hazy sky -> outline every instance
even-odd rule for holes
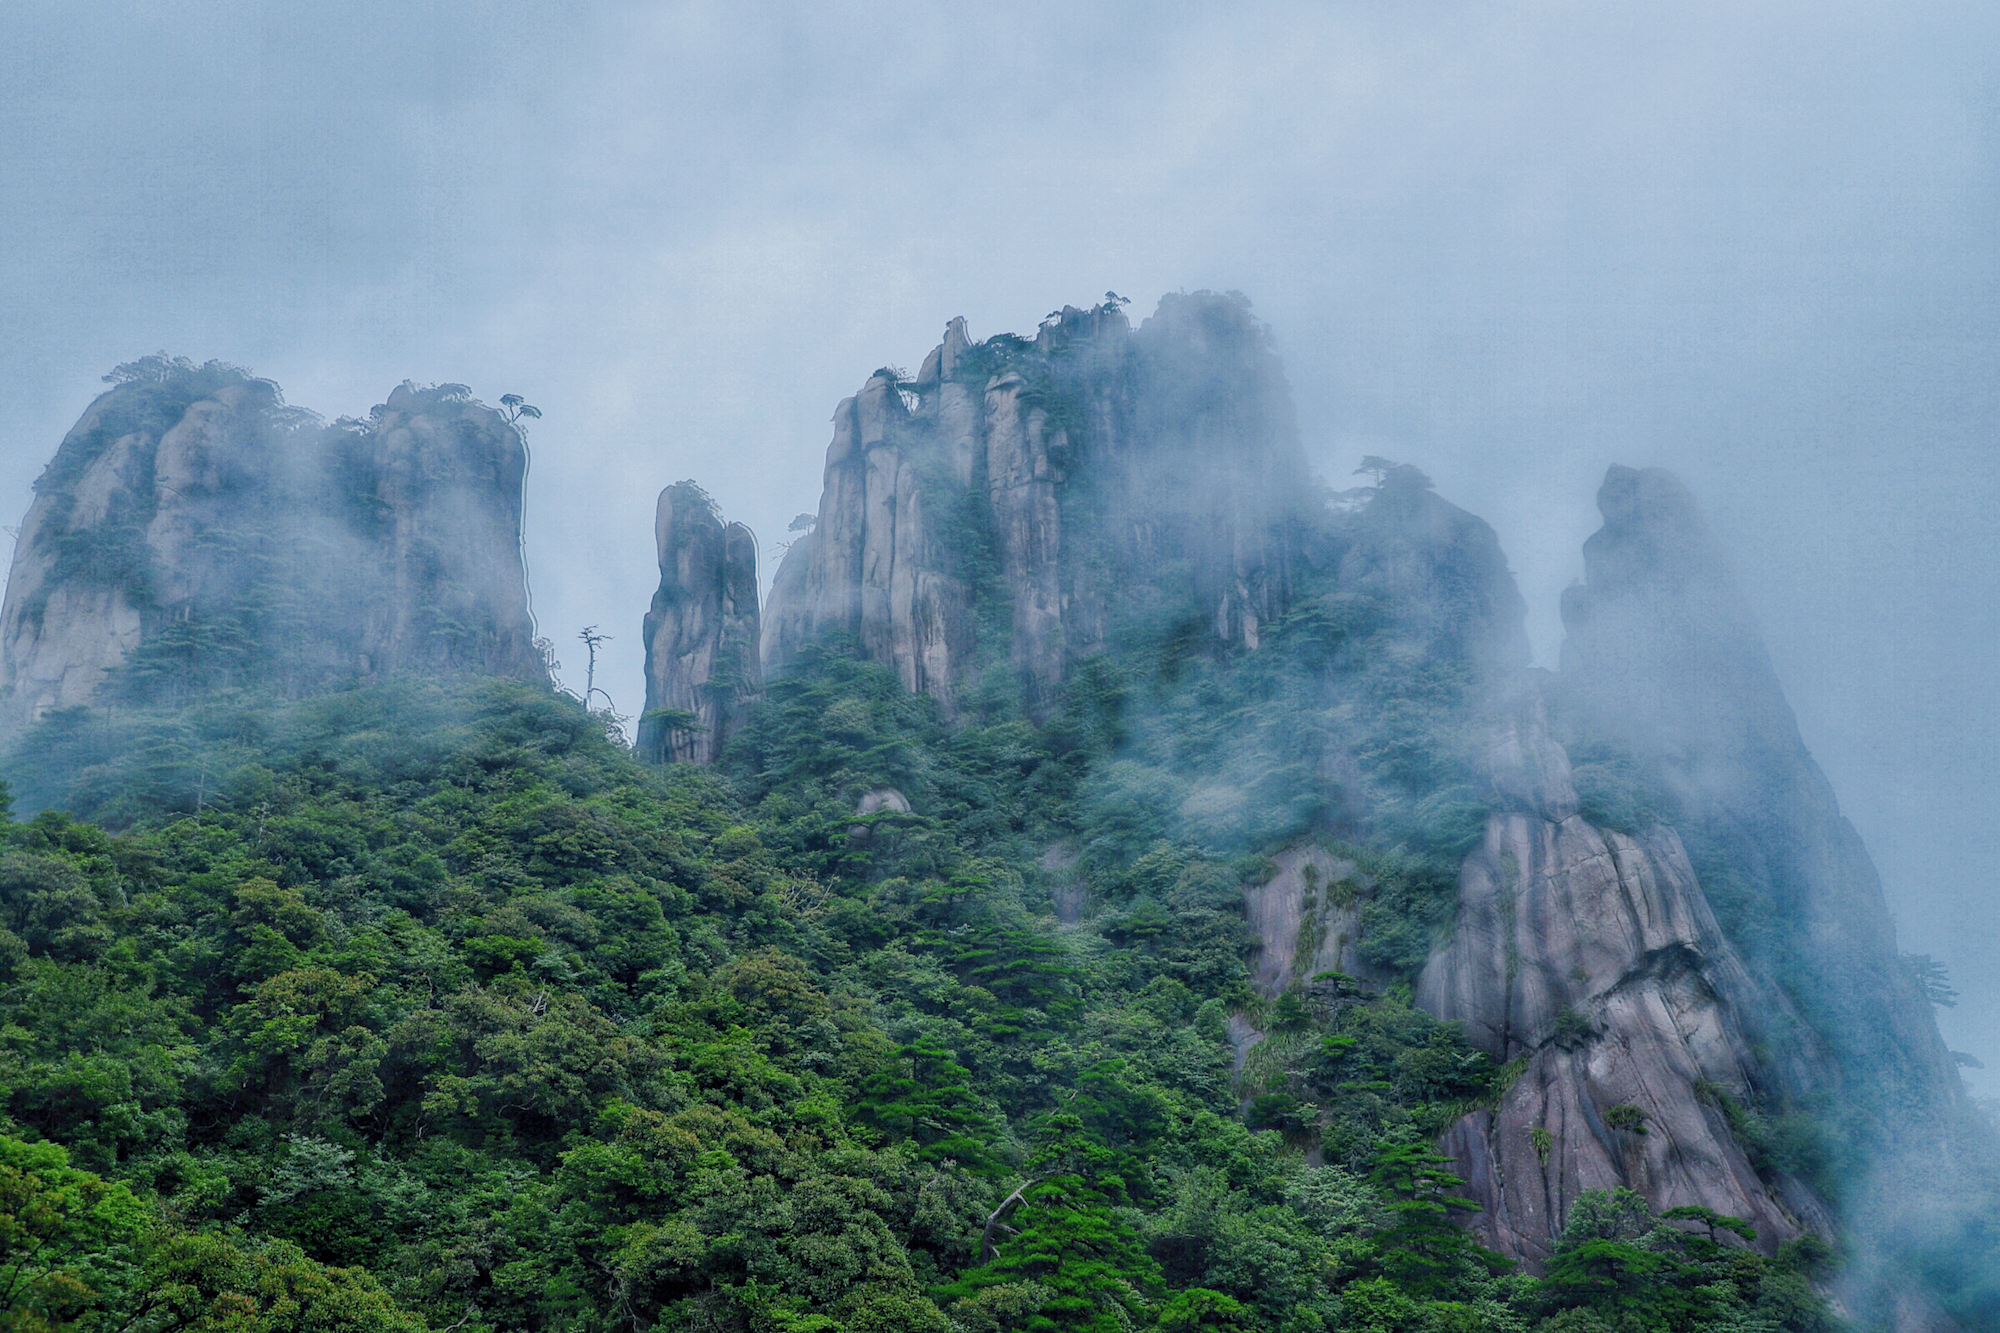
[[[621,710],[637,713],[654,496],[691,475],[774,546],[816,498],[832,406],[884,362],[915,368],[953,314],[983,337],[1119,290],[1142,312],[1173,288],[1240,289],[1275,328],[1315,462],[1340,484],[1365,452],[1413,462],[1498,528],[1530,603],[1537,652],[1554,664],[1557,593],[1580,572],[1596,483],[1611,461],[1679,470],[1732,544],[1806,734],[1880,863],[1907,948],[1942,958],[1967,998],[1942,1016],[1948,1040],[1994,1066],[1974,1086],[2000,1093],[2000,711],[1994,691],[2000,636],[2000,282],[2000,6],[1990,4],[1232,3],[799,4],[463,0],[5,0],[0,23],[0,514],[25,510],[29,483],[113,364],[156,350],[244,363],[325,414],[364,413],[402,379],[464,382],[487,401],[517,391],[537,405],[529,534],[537,614],[573,668],[580,626],[611,632],[609,681]]]

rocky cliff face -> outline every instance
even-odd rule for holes
[[[851,637],[869,659],[894,666],[906,688],[954,703],[958,685],[970,671],[973,651],[972,595],[965,555],[946,535],[970,493],[952,474],[920,475],[941,461],[932,445],[950,449],[955,444],[914,433],[903,397],[890,376],[878,374],[836,410],[817,524],[788,550],[776,577],[764,621],[762,656],[765,671],[780,670],[809,642],[832,636]]]
[[[1584,818],[1565,750],[1552,734],[1544,701],[1552,680],[1528,669],[1522,603],[1490,527],[1435,495],[1415,468],[1383,464],[1374,487],[1346,495],[1305,548],[1318,600],[1346,614],[1349,683],[1328,685],[1351,719],[1348,747],[1322,764],[1330,785],[1358,784],[1383,747],[1364,720],[1370,709],[1422,707],[1472,737],[1464,797],[1485,811],[1482,832],[1458,869],[1455,905],[1415,980],[1414,1002],[1438,1018],[1461,1023],[1473,1044],[1519,1071],[1496,1105],[1458,1121],[1441,1141],[1481,1210],[1468,1220],[1490,1247],[1535,1266],[1547,1258],[1575,1200],[1585,1189],[1635,1188],[1660,1209],[1691,1203],[1751,1221],[1766,1251],[1807,1229],[1832,1233],[1831,1211],[1803,1182],[1751,1159],[1730,1117],[1802,1096],[1814,1086],[1819,1047],[1782,992],[1752,972],[1719,926],[1674,829],[1656,821],[1622,832]],[[1399,979],[1370,946],[1368,904],[1378,885],[1355,857],[1309,842],[1274,856],[1275,875],[1246,892],[1246,916],[1257,941],[1252,982],[1270,999],[1332,970],[1379,991]],[[1443,694],[1408,695],[1403,681],[1453,681]],[[1343,817],[1362,839],[1370,837],[1365,806]]]
[[[522,489],[527,459],[524,441],[513,424],[453,386],[422,391],[406,383],[372,414],[361,450],[367,461],[361,472],[363,502],[376,511],[369,528],[373,547],[364,558],[384,576],[374,588],[361,642],[362,670],[465,670],[531,679],[547,674],[534,643],[521,555]]]
[[[1879,1147],[1904,1130],[1932,1141],[1918,1170],[1883,1151],[1872,1159],[1880,1181],[1938,1180],[1960,1092],[1920,989],[1899,963],[1873,868],[1800,739],[1752,620],[1686,491],[1664,474],[1613,469],[1601,498],[1606,527],[1586,546],[1588,581],[1566,597],[1562,677],[1529,671],[1521,599],[1490,527],[1435,495],[1416,469],[1370,459],[1375,486],[1325,498],[1307,480],[1277,359],[1238,300],[1174,296],[1135,331],[1114,303],[1052,317],[1035,338],[971,343],[957,320],[913,379],[885,368],[837,411],[817,527],[785,557],[763,622],[764,669],[781,672],[807,644],[842,636],[956,713],[1005,666],[1037,717],[1081,658],[1126,652],[1139,675],[1190,647],[1224,666],[1284,654],[1236,704],[1266,730],[1204,755],[1255,750],[1254,777],[1281,763],[1312,774],[1317,829],[1273,854],[1271,875],[1245,892],[1255,987],[1271,1000],[1337,971],[1339,987],[1411,985],[1415,1002],[1517,1073],[1492,1107],[1466,1116],[1444,1134],[1489,1245],[1534,1266],[1547,1257],[1582,1191],[1629,1185],[1659,1209],[1691,1204],[1749,1220],[1766,1252],[1805,1231],[1855,1234],[1857,1210],[1897,1216],[1879,1181],[1830,1208],[1813,1152],[1773,1148],[1772,1124],[1822,1125]],[[1426,864],[1442,910],[1426,937],[1405,906],[1381,912],[1364,845]],[[1090,910],[1089,887],[1052,851],[1056,909],[1069,921]],[[1260,1037],[1246,1012],[1231,1022],[1241,1069]],[[1233,798],[1251,779],[1205,772],[1189,777]],[[1897,1328],[1949,1328],[1907,1299]],[[1271,699],[1290,708],[1272,745]],[[1371,939],[1371,919],[1405,935]]]
[[[655,534],[661,582],[645,621],[647,694],[639,739],[640,752],[655,761],[713,762],[739,725],[760,684],[757,555],[755,536],[741,523],[724,523],[707,495],[691,481],[665,488],[657,503]]]
[[[1686,489],[1667,472],[1613,467],[1598,494],[1604,527],[1585,544],[1586,580],[1566,594],[1560,720],[1564,733],[1650,782],[1661,817],[1679,830],[1710,902],[1755,969],[1795,1002],[1800,1021],[1783,1027],[1767,1047],[1777,1059],[1802,1049],[1799,1033],[1810,1033],[1812,1075],[1801,1097],[1847,1146],[1856,1168],[1843,1183],[1849,1239],[1859,1257],[1850,1274],[1864,1307],[1899,1330],[1955,1328],[1902,1286],[1911,1271],[1949,1268],[1952,1255],[1980,1252],[1988,1223],[1961,1183],[1990,1168],[1991,1138],[1964,1120],[1962,1086],[1920,985],[1900,958],[1875,867],[1803,741],[1729,564]]]
[[[1004,663],[1017,675],[1032,713],[1043,712],[1072,661],[1105,649],[1126,612],[1187,619],[1217,642],[1255,646],[1259,626],[1285,610],[1306,518],[1309,485],[1283,377],[1266,335],[1238,297],[1171,296],[1135,331],[1114,303],[1051,317],[1033,342],[1004,335],[974,346],[956,319],[913,381],[881,371],[837,410],[816,528],[786,554],[764,619],[765,670],[781,671],[805,644],[834,634],[853,638],[868,658],[893,666],[910,689],[934,695],[951,714],[984,666]]]
[[[0,726],[19,728],[52,709],[91,703],[113,681],[130,697],[178,697],[213,684],[266,679],[294,689],[392,670],[472,670],[527,677],[542,675],[527,606],[518,539],[524,444],[510,423],[457,389],[400,388],[365,422],[347,420],[328,428],[283,405],[275,386],[214,362],[205,368],[151,358],[89,407],[42,477],[19,536],[0,620]]]
[[[1897,960],[1893,929],[1872,862],[1803,741],[1726,559],[1684,486],[1664,471],[1613,467],[1598,494],[1605,525],[1585,545],[1586,579],[1564,597],[1563,706],[1570,729],[1621,750],[1663,787],[1668,815],[1683,829],[1726,914],[1759,942],[1760,961],[1785,976],[1847,1067],[1872,1081],[1894,1080],[1903,1095],[1938,1109],[1956,1100],[1958,1081],[1919,986]],[[1755,927],[1774,918],[1795,921],[1797,929],[1783,933]]]
[[[1271,859],[1275,874],[1245,892],[1245,918],[1257,945],[1251,963],[1253,985],[1267,998],[1274,998],[1324,972],[1338,972],[1380,986],[1394,980],[1375,969],[1357,948],[1363,933],[1361,900],[1373,885],[1354,860],[1317,844],[1305,843],[1282,850]]]
[[[1488,758],[1498,807],[1462,870],[1455,929],[1424,965],[1415,1001],[1440,1018],[1457,1021],[1496,1060],[1525,1062],[1496,1107],[1462,1119],[1443,1140],[1482,1211],[1471,1222],[1495,1249],[1536,1263],[1547,1257],[1575,1198],[1585,1189],[1635,1188],[1659,1209],[1696,1204],[1752,1222],[1767,1253],[1806,1228],[1832,1234],[1831,1212],[1803,1184],[1781,1173],[1759,1173],[1731,1128],[1728,1107],[1766,1105],[1811,1087],[1817,1045],[1777,989],[1754,978],[1720,930],[1674,830],[1661,824],[1628,834],[1598,827],[1581,817],[1565,752],[1549,738],[1537,692],[1527,687],[1495,734]]]
[[[1319,600],[1343,611],[1359,671],[1462,682],[1449,713],[1474,734],[1483,832],[1459,868],[1455,905],[1415,982],[1414,1001],[1518,1072],[1493,1107],[1462,1118],[1441,1140],[1481,1211],[1467,1220],[1493,1248],[1535,1266],[1546,1258],[1582,1191],[1630,1186],[1660,1209],[1692,1204],[1749,1220],[1766,1252],[1808,1229],[1853,1245],[1849,1290],[1857,1312],[1909,1331],[1956,1327],[1907,1288],[1907,1273],[1975,1237],[1979,1211],[1951,1203],[1953,1166],[1983,1160],[1978,1138],[1959,1129],[1960,1088],[1920,990],[1899,960],[1873,868],[1804,745],[1727,563],[1684,489],[1668,475],[1613,468],[1601,498],[1606,527],[1586,547],[1588,581],[1565,598],[1569,637],[1560,678],[1524,670],[1520,601],[1488,528],[1429,493],[1419,473],[1384,464],[1375,488],[1348,496],[1304,548]],[[1369,877],[1338,854],[1308,843],[1274,857],[1275,876],[1246,894],[1256,985],[1272,998],[1326,969],[1384,986],[1368,936]],[[1365,724],[1322,771],[1332,784],[1361,780],[1373,742]],[[1774,1124],[1822,1144],[1808,1151],[1775,1147]],[[1369,702],[1350,690],[1334,696],[1359,722]],[[1838,1188],[1839,1214],[1803,1173]]]

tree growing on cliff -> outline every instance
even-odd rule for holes
[[[1931,1004],[1940,1007],[1955,1007],[1959,993],[1949,985],[1946,967],[1926,954],[1903,954],[1903,961]]]
[[[520,432],[525,433],[525,429],[519,425],[523,419],[539,419],[543,416],[540,409],[525,402],[521,395],[509,393],[500,398],[502,416]]]
[[[1368,1179],[1388,1200],[1389,1225],[1383,1233],[1383,1270],[1403,1288],[1424,1295],[1448,1295],[1466,1261],[1485,1254],[1451,1218],[1451,1210],[1477,1211],[1479,1204],[1458,1194],[1465,1182],[1449,1170],[1451,1159],[1435,1153],[1419,1142],[1386,1142],[1377,1149]]]

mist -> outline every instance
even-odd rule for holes
[[[624,713],[640,709],[641,620],[652,592],[651,507],[661,486],[691,476],[773,547],[818,494],[829,412],[880,364],[914,365],[956,314],[981,338],[1116,290],[1147,311],[1164,291],[1242,290],[1274,329],[1313,466],[1338,487],[1366,453],[1412,463],[1497,529],[1527,598],[1537,660],[1555,665],[1560,590],[1577,576],[1606,465],[1668,466],[1688,483],[1731,551],[1807,740],[1880,865],[1905,949],[1944,961],[1963,998],[1940,1016],[1949,1042],[1992,1066],[1972,1086],[2000,1093],[2000,834],[2000,714],[1993,703],[2000,581],[1990,546],[2000,494],[1994,49],[2000,13],[1974,4],[1683,6],[1655,13],[1572,4],[1018,5],[1002,19],[912,5],[342,3],[319,8],[20,0],[0,14],[0,294],[0,509],[25,512],[29,484],[113,365],[156,350],[247,365],[324,414],[364,413],[405,377],[537,404],[527,520],[536,616],[578,679],[585,624],[614,635],[598,673]]]

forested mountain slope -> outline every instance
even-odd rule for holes
[[[1136,330],[1113,302],[1053,319],[1038,338],[971,341],[959,322],[914,379],[886,367],[837,416],[822,507],[780,568],[755,663],[754,545],[685,483],[663,497],[640,755],[571,697],[451,662],[317,683],[230,674],[173,697],[113,692],[43,714],[0,764],[19,809],[0,854],[0,1186],[15,1203],[0,1249],[24,1327],[874,1330],[1911,1330],[1994,1325],[1992,1158],[1947,1064],[1909,1060],[1873,1099],[1862,1076],[1880,1041],[1832,1023],[1790,913],[1762,912],[1753,874],[1710,893],[1729,859],[1662,748],[1596,721],[1604,693],[1526,669],[1520,599],[1492,531],[1406,466],[1369,459],[1373,485],[1329,496],[1307,480],[1280,368],[1240,297],[1177,296]],[[1921,1054],[1928,1024],[1918,980],[1878,950],[1868,984],[1905,1007],[1840,1010]],[[1933,1209],[1882,1224],[1883,1179],[1920,1182]],[[1880,899],[1824,907],[1865,935]],[[1614,598],[1597,543],[1590,596]]]

